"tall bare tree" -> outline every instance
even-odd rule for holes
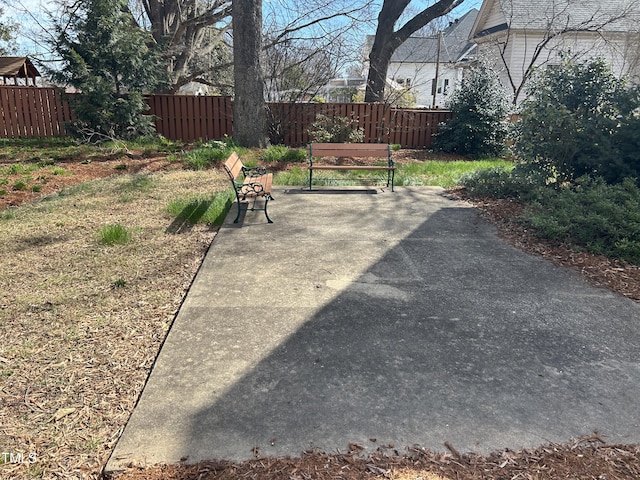
[[[225,55],[224,40],[230,25],[232,6],[231,0],[135,0],[130,7],[140,25],[148,25],[157,44],[165,48],[168,58],[168,67],[171,77],[171,84],[174,91],[189,82],[196,81],[206,84],[216,84],[217,79],[210,74],[225,67],[229,68],[231,64],[229,55]],[[138,11],[143,15],[135,15]]]
[[[409,20],[396,31],[396,26],[411,0],[384,0],[381,10],[378,16],[378,22],[373,44],[369,57],[369,69],[365,97],[365,102],[380,102],[384,100],[384,93],[388,69],[391,58],[396,49],[414,33],[435,19],[447,14],[461,4],[464,0],[440,0],[426,8]]]

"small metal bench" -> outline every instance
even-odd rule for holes
[[[312,190],[313,170],[328,170],[345,171],[349,170],[358,171],[387,171],[387,187],[391,186],[392,193],[394,190],[395,166],[391,154],[391,148],[389,144],[370,144],[362,143],[358,144],[334,143],[311,143],[309,146],[309,190]],[[387,160],[387,165],[355,165],[319,164],[314,165],[313,161],[314,157],[340,157],[363,158],[378,158]]]
[[[271,193],[273,174],[268,172],[264,167],[246,168],[236,152],[232,152],[225,162],[224,167],[230,179],[235,192],[238,206],[238,212],[234,223],[238,223],[242,210],[246,211],[263,210],[269,224],[273,222],[268,215],[267,210],[268,200],[274,200]],[[264,208],[257,208],[256,205],[258,198],[264,198]],[[251,207],[249,207],[249,199],[253,200]]]

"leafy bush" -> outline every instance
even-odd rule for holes
[[[356,126],[357,124],[356,120],[345,117],[330,117],[319,113],[308,132],[310,137],[314,142],[327,143],[362,143],[364,140],[364,129]]]
[[[524,160],[537,162],[556,174],[559,181],[571,181],[586,174],[600,176],[611,182],[618,182],[629,174],[637,175],[638,170],[637,161],[632,168],[633,158],[637,159],[637,146],[640,141],[640,136],[637,132],[638,121],[633,119],[633,112],[640,104],[637,90],[627,89],[623,81],[615,77],[610,68],[604,61],[597,59],[585,64],[565,63],[559,67],[546,69],[535,77],[528,91],[528,100],[523,103],[520,119],[514,129],[514,151]]]
[[[548,187],[550,180],[545,170],[536,164],[518,164],[512,169],[498,168],[479,170],[462,176],[460,182],[467,190],[471,197],[514,198],[525,200],[535,198],[540,189]]]
[[[203,170],[214,164],[226,160],[232,152],[236,152],[241,155],[248,150],[236,144],[230,137],[224,138],[226,139],[210,141],[195,149],[189,151],[184,154],[184,159],[186,167],[195,170]]]
[[[559,189],[543,189],[539,191],[537,200],[528,207],[522,217],[522,221],[538,235],[544,238],[560,241],[583,247],[592,253],[604,255],[640,265],[640,188],[629,178],[616,185],[608,185],[601,179],[593,179],[589,177],[582,177],[576,181],[576,185]]]
[[[504,151],[508,129],[506,119],[508,107],[505,93],[496,76],[487,66],[481,65],[469,70],[468,74],[463,80],[460,88],[454,92],[448,104],[448,108],[453,112],[453,118],[446,123],[440,126],[440,132],[434,137],[434,148],[447,152],[479,158],[501,155]]]

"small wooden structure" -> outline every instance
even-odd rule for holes
[[[38,71],[28,57],[0,57],[0,77],[3,85],[19,85],[19,80],[23,80],[25,86],[29,86],[31,81],[31,86],[36,86],[36,78],[40,76]],[[14,82],[7,82],[12,79]]]

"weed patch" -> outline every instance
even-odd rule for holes
[[[281,145],[271,145],[261,153],[260,158],[261,162],[304,162],[307,158],[307,154],[305,150],[301,149],[294,149]]]
[[[102,245],[108,245],[106,246],[121,244],[125,244],[130,241],[132,237],[132,233],[125,227],[119,224],[114,224],[112,225],[107,225],[101,228],[98,233],[99,240]]]

